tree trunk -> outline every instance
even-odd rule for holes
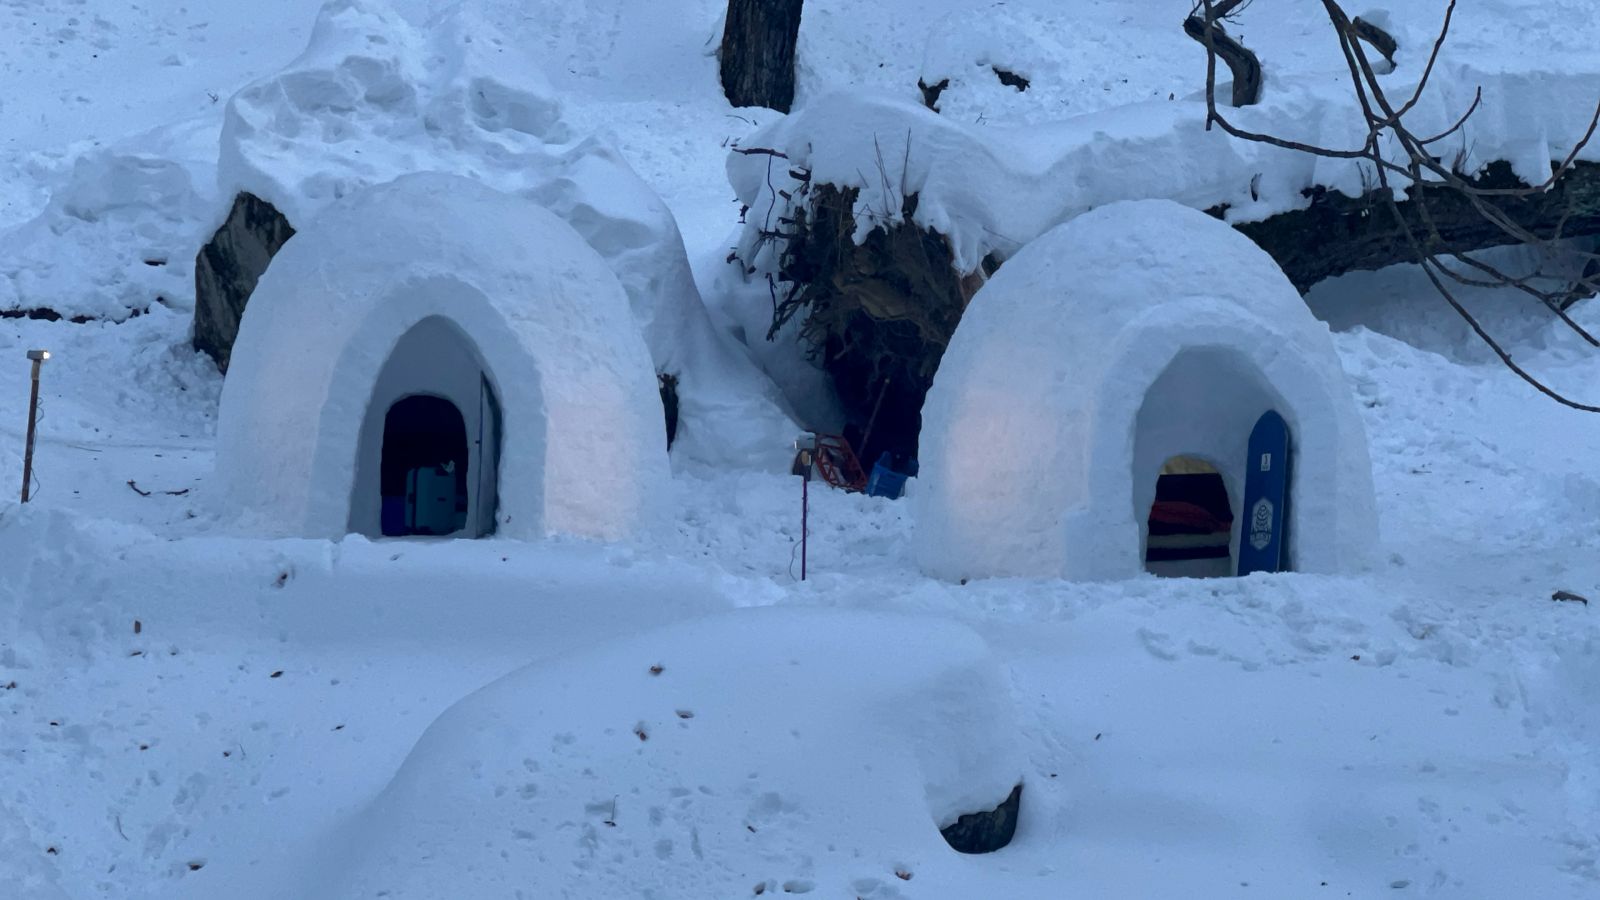
[[[720,51],[721,81],[728,100],[735,107],[762,106],[786,113],[790,111],[795,91],[795,53],[803,0],[729,0],[726,22]]]
[[[1198,16],[1191,16],[1184,21],[1184,31],[1191,37],[1216,54],[1229,68],[1232,75],[1232,106],[1239,107],[1253,105],[1259,102],[1263,81],[1262,67],[1256,55],[1237,40],[1228,35],[1223,27],[1215,22],[1208,23]]]

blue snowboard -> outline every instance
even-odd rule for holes
[[[1276,411],[1268,411],[1260,417],[1250,436],[1243,501],[1243,520],[1239,542],[1238,575],[1244,576],[1254,572],[1278,572],[1286,568],[1285,529],[1290,461],[1290,438],[1285,420]]]

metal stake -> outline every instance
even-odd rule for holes
[[[807,576],[808,512],[808,491],[811,474],[812,457],[810,450],[802,450],[799,455],[806,472],[802,479],[802,527],[801,550],[801,582],[805,581]]]
[[[31,388],[28,423],[25,442],[23,481],[21,492],[21,503],[27,503],[30,499],[34,446],[35,442],[41,367],[43,361],[49,358],[49,352],[42,350],[29,350],[26,357],[32,361]]]

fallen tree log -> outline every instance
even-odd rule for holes
[[[1302,294],[1324,279],[1356,270],[1375,270],[1416,260],[1416,253],[1381,195],[1373,193],[1354,198],[1318,187],[1306,193],[1311,203],[1305,208],[1234,226],[1273,257]],[[1575,238],[1600,235],[1600,164],[1579,162],[1547,191],[1526,196],[1497,198],[1495,205],[1526,229],[1545,237]],[[1416,234],[1431,235],[1432,249],[1442,254],[1483,250],[1518,243],[1511,234],[1480,214],[1468,196],[1445,186],[1418,186],[1398,206]],[[1528,188],[1506,162],[1494,162],[1471,183],[1481,188]],[[1207,211],[1221,218],[1228,209],[1223,205]],[[1434,228],[1424,220],[1423,206]]]

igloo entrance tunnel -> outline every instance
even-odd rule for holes
[[[418,322],[400,338],[377,378],[359,436],[349,530],[353,532],[388,536],[462,534],[481,537],[496,531],[501,416],[497,396],[475,346],[450,319],[432,315]]]
[[[949,578],[1021,576],[1095,580],[1131,577],[1147,569],[1163,574],[1211,575],[1232,572],[1251,530],[1243,500],[1248,470],[1265,462],[1249,455],[1252,430],[1268,411],[1281,415],[1290,434],[1286,568],[1331,573],[1361,566],[1376,540],[1376,520],[1367,440],[1327,328],[1313,317],[1276,264],[1250,241],[1219,220],[1166,201],[1113,203],[1059,226],[1031,243],[1006,264],[972,301],[941,363],[924,408],[921,482],[914,494],[918,560],[928,573]]]
[[[651,361],[618,280],[591,247],[566,223],[530,202],[455,176],[426,173],[365,189],[327,209],[287,242],[257,286],[243,318],[224,388],[218,428],[217,496],[258,531],[308,537],[432,535],[539,537],[558,532],[602,539],[624,538],[644,524],[668,477],[660,398]]]

